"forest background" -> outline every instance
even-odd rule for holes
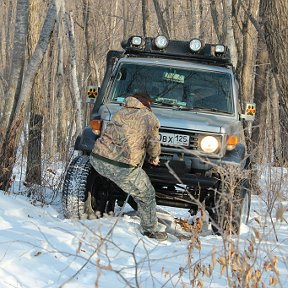
[[[239,237],[240,251],[234,249],[234,242],[227,241],[214,235],[202,237],[200,243],[197,235],[188,243],[179,241],[170,247],[146,242],[137,233],[137,221],[132,217],[123,217],[114,232],[114,242],[105,242],[104,255],[115,244],[125,254],[115,260],[119,261],[119,271],[114,271],[126,281],[121,261],[129,255],[130,262],[136,261],[131,272],[131,287],[140,287],[137,276],[140,271],[153,282],[161,274],[162,287],[170,287],[164,269],[176,269],[173,281],[184,276],[190,284],[202,274],[197,283],[198,287],[203,287],[201,277],[210,277],[217,262],[220,268],[213,280],[219,287],[238,282],[237,287],[260,287],[262,280],[272,286],[278,286],[277,282],[287,283],[287,193],[282,193],[286,185],[288,152],[287,144],[288,130],[288,54],[288,0],[78,0],[0,0],[0,189],[5,191],[0,196],[1,259],[0,272],[2,283],[11,283],[20,275],[21,279],[14,283],[29,283],[27,287],[35,286],[35,279],[43,278],[43,288],[52,278],[58,284],[75,277],[75,287],[93,287],[99,277],[87,270],[77,281],[79,273],[86,264],[91,264],[97,245],[103,246],[102,234],[115,225],[111,218],[87,222],[74,222],[62,219],[62,214],[48,206],[34,207],[20,197],[14,198],[3,194],[16,191],[15,177],[20,175],[19,188],[23,183],[29,188],[27,192],[43,192],[48,185],[49,197],[56,198],[61,188],[65,167],[58,175],[58,170],[51,167],[56,163],[68,165],[73,154],[73,146],[77,136],[88,122],[90,108],[85,104],[88,85],[100,86],[105,72],[106,56],[109,49],[121,49],[120,42],[132,35],[155,36],[163,34],[172,39],[188,40],[199,37],[204,43],[222,43],[229,46],[240,90],[240,101],[243,109],[246,102],[255,102],[257,107],[256,118],[252,125],[243,128],[248,150],[257,174],[263,174],[263,167],[279,167],[278,174],[264,169],[266,186],[262,184],[254,192],[250,234]],[[110,259],[103,263],[93,258],[93,271],[96,265],[103,275],[111,275]],[[75,255],[85,263],[70,271],[66,269],[67,259],[71,256],[73,264]],[[146,269],[135,260],[137,252],[149,255]],[[162,267],[163,255],[171,255],[172,263]],[[107,287],[111,287],[118,278],[103,277],[103,281],[108,281]],[[150,265],[154,252],[159,263],[156,268]],[[184,258],[188,258],[186,271],[179,268]],[[42,268],[50,272],[46,280],[38,270]],[[198,243],[202,245],[202,254],[195,258]],[[53,270],[62,258],[64,259],[62,269]],[[225,269],[228,281],[218,279]],[[217,260],[211,243],[216,246],[219,253]],[[140,252],[135,248],[140,242],[145,244]],[[275,273],[269,279],[263,270]],[[281,273],[276,269],[277,261],[281,262]],[[200,264],[202,258],[207,260],[207,265]],[[36,250],[28,253],[32,244]],[[68,252],[61,252],[65,244]],[[16,278],[11,282],[9,278],[13,274]],[[46,245],[53,248],[51,253],[47,249]],[[28,270],[35,272],[33,277]],[[93,236],[87,234],[87,228]],[[55,233],[45,228],[50,227]],[[282,251],[276,253],[277,247]],[[148,276],[154,273],[155,278]]]
[[[17,152],[21,146],[21,154],[27,161],[26,182],[40,184],[43,178],[43,164],[59,160],[68,162],[75,139],[87,121],[88,109],[85,102],[87,87],[91,85],[101,85],[105,69],[106,54],[109,49],[121,49],[120,42],[132,35],[155,36],[162,34],[172,39],[188,40],[198,38],[207,43],[222,43],[229,46],[240,89],[240,98],[243,108],[246,102],[255,102],[257,106],[257,115],[252,127],[246,127],[244,131],[248,142],[248,149],[255,164],[267,162],[282,166],[286,164],[288,157],[287,140],[288,114],[288,59],[287,55],[288,35],[287,23],[288,2],[284,0],[172,0],[85,0],[79,1],[49,0],[0,0],[0,7],[0,133],[0,183],[2,188],[7,188],[11,180]]]

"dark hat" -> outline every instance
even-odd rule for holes
[[[152,98],[146,93],[138,92],[134,94],[129,97],[133,97],[137,99],[145,106],[149,109],[151,109],[151,105],[153,101]]]

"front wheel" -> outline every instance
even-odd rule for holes
[[[62,204],[64,212],[64,216],[67,218],[86,218],[93,219],[97,217],[101,217],[107,209],[114,210],[114,202],[110,195],[109,198],[109,188],[110,184],[108,180],[100,175],[95,171],[90,163],[88,155],[82,155],[73,159],[69,166],[64,180],[62,198]]]

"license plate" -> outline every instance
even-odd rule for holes
[[[166,133],[160,132],[160,142],[165,145],[174,145],[189,146],[189,137],[188,135],[176,134],[170,133]]]

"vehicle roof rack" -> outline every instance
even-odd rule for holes
[[[168,40],[166,47],[162,48],[158,48],[155,43],[156,38],[136,36],[132,36],[127,41],[122,41],[121,45],[124,50],[124,54],[131,57],[135,56],[148,57],[152,57],[169,59],[190,61],[192,62],[207,63],[219,66],[232,66],[229,49],[225,46],[220,44],[207,44],[202,45],[198,51],[192,51],[190,46],[192,39],[191,41],[173,40]],[[133,42],[133,37],[141,38],[141,40],[135,41]],[[221,52],[216,51],[220,47]],[[138,45],[133,44],[137,43]]]

